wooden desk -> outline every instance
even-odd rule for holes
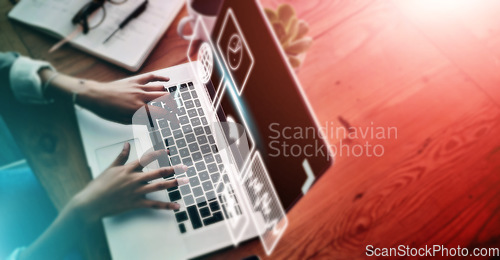
[[[343,144],[350,148],[368,141],[373,145],[384,145],[384,156],[368,156],[338,155],[336,163],[295,207],[288,214],[290,225],[272,256],[277,259],[329,258],[350,259],[363,257],[369,244],[379,247],[442,245],[449,247],[500,247],[500,86],[499,60],[500,54],[500,25],[497,21],[500,10],[500,3],[493,1],[444,1],[439,5],[426,0],[390,1],[342,0],[330,1],[313,0],[309,1],[290,1],[296,8],[300,17],[308,21],[315,41],[298,76],[321,123],[332,122],[335,126],[374,127],[397,127],[397,138],[379,139],[361,138],[349,139],[331,138],[330,142],[338,148]],[[2,94],[2,113],[26,157],[55,205],[59,208],[90,179],[74,117],[69,104],[59,104],[43,107],[20,106]],[[100,80],[115,80],[131,74],[66,46],[53,55],[47,55],[47,50],[56,41],[28,28],[8,22],[5,15],[12,5],[4,0],[0,5],[1,14],[0,31],[7,36],[0,39],[0,50],[14,50],[31,57],[49,60],[61,71],[75,76]],[[175,29],[170,29],[147,61],[141,73],[185,62],[186,43],[176,35]],[[101,227],[96,227],[88,233],[86,242],[82,247],[88,259],[101,259],[110,257]],[[259,241],[254,239],[235,249],[216,253],[208,257],[216,259],[237,259],[253,254],[266,258]],[[264,0],[264,5],[276,7],[279,1]],[[172,28],[176,27],[179,18],[185,15],[184,10],[176,19]]]

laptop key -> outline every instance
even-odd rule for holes
[[[193,98],[197,98],[198,97],[196,91],[191,91],[191,94]]]
[[[179,191],[178,190],[174,190],[176,191],[170,192],[168,194],[171,202],[172,200],[172,202],[175,201],[180,200],[181,199],[181,195]]]
[[[191,99],[191,96],[189,92],[185,92],[181,94],[181,95],[184,100],[188,100]]]
[[[222,160],[219,154],[216,154],[215,157],[215,161],[216,159],[217,163],[222,163]]]
[[[174,137],[169,137],[165,139],[165,146],[173,146],[175,143],[174,139],[172,138]]]
[[[201,160],[202,158],[202,156],[200,152],[195,152],[197,153],[193,153],[192,158],[193,156],[193,159],[195,162]]]
[[[189,150],[188,152],[188,148],[182,148],[184,149],[180,149],[179,153],[181,157],[186,157],[190,155]]]
[[[210,175],[211,179],[213,183],[217,183],[220,179],[220,173],[218,172],[215,173]]]
[[[188,124],[189,125],[184,125],[183,124],[182,129],[185,135],[186,134],[193,132],[192,131],[192,127]]]
[[[199,144],[204,144],[208,142],[207,138],[205,137],[207,136],[202,135],[200,136],[198,136],[197,139]]]
[[[210,163],[214,162],[214,156],[212,154],[208,154],[204,156],[204,157],[206,163]]]
[[[170,156],[173,156],[178,154],[178,150],[176,146],[169,146],[171,147],[167,147],[168,151]]]
[[[199,115],[202,116],[204,116],[204,112],[202,108],[198,108],[197,110]]]
[[[203,224],[206,226],[216,223],[214,218],[213,217],[209,217],[204,219],[203,220]]]
[[[166,128],[168,128],[168,123],[166,119],[161,119],[157,120],[159,128],[161,129]]]
[[[188,84],[189,88],[189,89],[194,90],[194,84],[191,82],[186,83]]]
[[[192,153],[199,150],[198,144],[196,143],[191,143],[190,145],[189,143],[189,149],[191,153],[192,151]]]
[[[189,124],[189,120],[187,116],[181,116],[180,118],[179,116],[179,121],[182,125],[187,124]]]
[[[210,153],[211,151],[210,147],[208,146],[210,145],[203,145],[200,147],[203,154]]]
[[[195,200],[194,202],[194,197],[192,195],[188,195],[183,197],[185,205],[188,206],[194,204]]]
[[[213,153],[218,153],[218,149],[216,145],[214,145],[216,144],[212,145],[212,149]]]
[[[209,178],[209,176],[207,172],[205,171],[199,173],[199,177],[200,181],[203,181],[201,182],[208,180]]]
[[[183,139],[178,139],[177,142],[177,146],[178,148],[182,148],[186,146],[186,141]]]
[[[213,190],[213,186],[211,182],[210,181],[206,181],[202,183],[203,188],[206,192],[207,191]]]
[[[203,191],[201,187],[200,186],[192,188],[193,193],[194,197],[199,197],[203,195]]]
[[[214,173],[218,171],[217,165],[214,163],[207,165],[208,170],[210,173]]]
[[[189,100],[190,101],[186,101],[185,104],[186,109],[190,109],[194,107],[193,101]]]
[[[179,229],[181,233],[185,233],[186,231],[185,225],[182,223],[179,224]]]
[[[191,193],[191,189],[189,185],[183,185],[179,187],[180,191],[182,195],[187,195]]]
[[[201,217],[206,218],[204,217],[208,217],[212,214],[211,213],[208,207],[202,207],[204,208],[200,208],[199,210]]]
[[[206,133],[209,135],[211,134],[211,131],[210,126],[205,126],[204,128]]]
[[[201,102],[197,99],[196,98],[194,102],[197,107],[200,107],[201,106]]]
[[[203,162],[198,162],[194,165],[196,166],[196,170],[199,171],[205,170],[206,166],[205,168],[205,163]]]
[[[181,160],[180,160],[179,156],[171,156],[170,158],[172,165],[176,165],[181,164]]]
[[[200,182],[197,176],[194,176],[190,178],[189,182],[192,187],[198,186],[200,183]]]
[[[209,135],[208,138],[208,140],[210,144],[214,144],[215,142],[215,141],[212,135]]]
[[[194,229],[197,229],[203,226],[201,220],[200,215],[199,217],[198,211],[196,206],[189,206],[188,208],[187,206],[187,211],[192,224]]]
[[[168,137],[172,134],[170,128],[165,128],[161,129],[161,134],[162,134],[164,138]]]
[[[189,167],[187,171],[187,176],[191,177],[196,175],[196,171],[194,167]]]
[[[183,134],[181,130],[179,129],[174,131],[173,132],[173,137],[176,139],[182,138],[183,136]]]
[[[212,212],[220,210],[220,206],[218,202],[217,201],[213,201],[209,203],[210,208]]]
[[[193,133],[189,133],[191,134],[187,134],[185,137],[187,142],[190,143],[196,141],[196,139]]]
[[[183,158],[182,161],[184,165],[188,166],[188,167],[193,165],[192,159],[189,157],[185,157],[187,158]]]
[[[170,124],[170,128],[174,130],[177,129],[181,128],[180,127],[180,124],[177,122],[172,122],[171,120]]]
[[[186,113],[186,109],[184,107],[180,107],[179,109],[178,107],[178,112],[176,113],[180,116],[187,114]]]
[[[219,183],[216,188],[217,193],[219,194],[223,192],[225,188],[225,187],[224,183]]]
[[[187,111],[188,115],[190,118],[195,117],[198,115],[196,111],[196,109],[192,108],[194,109],[191,109]]]
[[[208,123],[207,119],[205,117],[201,117],[201,122],[203,125],[207,125]]]
[[[197,126],[201,124],[200,119],[198,118],[193,118],[191,119],[191,123],[193,126]]]
[[[182,222],[188,220],[188,217],[186,212],[184,211],[180,212],[175,214],[175,215],[177,222]]]
[[[196,135],[200,135],[205,133],[204,132],[202,127],[198,127],[194,128],[194,131]]]
[[[213,217],[216,223],[217,222],[222,221],[223,219],[223,217],[222,212],[218,211],[220,212],[213,213]]]

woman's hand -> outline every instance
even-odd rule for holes
[[[142,172],[143,167],[154,161],[160,156],[167,156],[167,150],[156,151],[145,155],[139,160],[124,165],[128,158],[130,150],[130,145],[126,143],[122,151],[109,168],[104,171],[100,176],[92,181],[80,192],[74,197],[70,204],[76,205],[76,207],[88,222],[94,222],[103,217],[121,213],[132,209],[141,208],[170,209],[177,209],[181,206],[177,203],[148,200],[144,196],[148,193],[165,189],[188,183],[188,178],[182,178],[171,180],[163,180],[164,177],[168,177],[175,173],[185,172],[188,168],[183,165],[161,168],[148,172]],[[149,183],[151,180],[160,179],[159,181]]]
[[[80,105],[88,109],[103,118],[116,122],[126,124],[131,124],[134,113],[139,109],[150,101],[165,96],[166,99],[170,94],[164,90],[164,82],[170,81],[168,77],[147,74],[133,80],[116,82],[103,83],[94,81],[86,81],[82,89],[77,96],[76,102]]]

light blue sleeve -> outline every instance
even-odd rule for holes
[[[41,69],[45,68],[54,69],[48,62],[30,59],[26,57],[20,56],[13,63],[10,69],[10,74],[9,76],[11,89],[14,95],[19,102],[27,104],[42,104],[51,103],[44,97],[44,93],[42,83],[38,73]]]

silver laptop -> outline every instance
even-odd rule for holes
[[[134,160],[148,151],[168,148],[171,154],[148,166],[145,171],[160,167],[181,164],[188,165],[188,172],[180,172],[169,178],[190,177],[189,184],[149,194],[149,198],[156,200],[180,202],[181,208],[175,211],[142,209],[103,219],[109,248],[114,259],[183,259],[197,257],[236,244],[259,235],[266,252],[270,254],[285,231],[287,225],[286,212],[332,164],[331,154],[328,150],[328,144],[318,137],[305,140],[291,140],[274,136],[269,126],[275,125],[319,128],[305,96],[283,54],[258,1],[225,0],[222,6],[209,44],[213,54],[210,81],[203,76],[207,63],[199,55],[198,60],[157,71],[153,73],[170,77],[164,88],[174,100],[177,120],[171,120],[153,115],[146,109],[141,109],[133,116],[143,119],[148,117],[147,124],[126,126],[106,121],[83,109],[77,107],[76,112],[87,160],[94,178],[107,168],[120,151],[124,142],[131,142],[132,148],[130,160]],[[302,146],[324,144],[323,153],[312,156],[306,155],[288,156],[271,154],[267,145],[277,141]],[[242,56],[224,51],[224,41],[232,42],[236,32]],[[149,104],[167,110],[173,109],[156,99]],[[236,67],[230,60],[235,57],[238,62]],[[269,67],[274,69],[270,74]]]

